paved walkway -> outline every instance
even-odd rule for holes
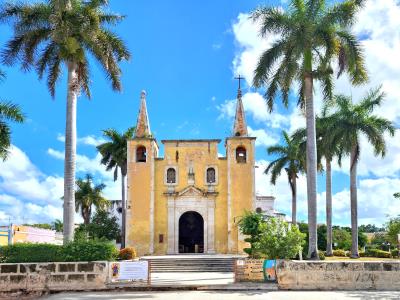
[[[234,281],[234,274],[231,272],[227,273],[213,272],[182,272],[180,273],[175,272],[171,273],[151,273],[151,282],[152,286],[192,286],[215,285],[221,285],[232,284]]]
[[[105,299],[126,300],[134,299],[147,300],[205,300],[203,299],[212,300],[282,300],[334,300],[396,300],[400,299],[400,292],[364,292],[360,291],[338,292],[296,292],[292,291],[288,292],[278,291],[274,292],[256,291],[203,291],[157,292],[107,292],[67,293],[57,294],[41,298],[41,299],[54,300],[101,300]]]

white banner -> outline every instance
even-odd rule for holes
[[[113,281],[147,281],[149,277],[149,272],[148,261],[124,261],[122,262],[111,262],[110,267],[111,277]]]

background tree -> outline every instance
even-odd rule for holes
[[[399,198],[400,200],[400,192],[396,193],[395,192],[393,196],[396,198]]]
[[[277,179],[280,175],[283,169],[284,169],[287,175],[289,184],[291,189],[292,199],[292,224],[297,224],[297,217],[296,219],[297,211],[296,207],[297,201],[297,178],[299,173],[304,171],[304,165],[305,161],[304,152],[302,154],[300,147],[300,143],[298,139],[294,139],[290,137],[286,131],[282,132],[284,144],[282,145],[276,145],[268,147],[267,151],[269,155],[277,155],[278,157],[269,164],[265,170],[265,174],[270,174],[271,176],[270,182],[275,186]]]
[[[99,239],[112,241],[116,240],[116,241],[120,240],[120,234],[121,234],[117,219],[115,216],[111,216],[107,211],[102,210],[98,210],[91,219],[89,224],[81,224],[76,230],[75,236],[77,240]]]
[[[62,232],[63,230],[63,224],[61,220],[57,219],[53,222],[53,229],[57,231],[58,232]]]
[[[351,98],[341,95],[335,96],[331,107],[334,111],[331,115],[337,122],[338,126],[331,130],[329,136],[332,144],[340,145],[343,152],[350,155],[350,186],[352,241],[351,257],[355,258],[359,257],[358,248],[358,222],[357,199],[357,167],[360,156],[360,139],[363,134],[373,147],[375,155],[384,157],[386,153],[385,133],[389,133],[392,137],[395,132],[395,128],[389,120],[372,114],[375,108],[381,105],[384,98],[384,93],[378,88],[370,91],[358,104],[353,104]]]
[[[122,16],[103,11],[109,1],[101,0],[50,0],[43,2],[26,3],[18,2],[8,2],[1,7],[0,14],[0,21],[12,21],[14,33],[12,38],[7,42],[6,47],[2,54],[2,60],[5,65],[13,65],[20,62],[23,70],[29,70],[34,66],[40,79],[47,73],[47,83],[51,96],[55,96],[56,83],[60,77],[64,65],[68,74],[65,143],[64,190],[64,214],[63,218],[64,226],[64,243],[72,240],[74,231],[74,213],[75,201],[74,196],[76,149],[76,108],[78,95],[82,90],[90,99],[90,88],[89,55],[93,56],[96,61],[103,67],[104,71],[114,90],[121,90],[121,84],[120,79],[121,71],[117,63],[124,59],[129,59],[130,55],[122,40],[110,30],[110,26],[114,25],[123,19]]]
[[[398,245],[398,234],[400,234],[400,216],[392,218],[391,218],[386,225],[387,229],[386,239],[390,242],[393,246]]]
[[[11,129],[8,122],[13,122],[22,123],[25,118],[19,106],[10,102],[6,102],[0,101],[0,158],[4,161],[6,160],[9,154],[9,149],[11,145]],[[4,80],[5,76],[4,72],[0,71],[0,82]]]
[[[114,181],[116,181],[118,177],[118,169],[120,169],[121,175],[121,188],[122,210],[122,219],[121,242],[121,248],[125,248],[125,241],[126,233],[125,235],[126,223],[126,199],[125,192],[126,190],[125,185],[127,173],[127,144],[128,140],[132,139],[135,132],[135,128],[131,126],[127,131],[123,133],[119,133],[114,129],[108,129],[103,131],[103,135],[110,140],[96,147],[102,156],[101,163],[107,166],[106,167],[107,171],[114,169]]]
[[[85,225],[89,224],[92,212],[93,205],[97,210],[105,210],[109,205],[109,201],[102,196],[102,192],[105,187],[104,184],[93,185],[93,177],[88,173],[84,179],[79,179],[76,181],[77,189],[75,193],[75,211],[81,213]]]
[[[328,6],[325,0],[318,1],[312,0],[291,0],[285,12],[279,7],[261,7],[252,12],[252,18],[261,22],[260,34],[265,37],[271,34],[276,34],[280,37],[260,56],[253,81],[255,87],[267,87],[265,97],[270,111],[272,112],[277,91],[281,90],[283,104],[287,107],[289,100],[289,91],[294,81],[299,82],[300,89],[298,93],[300,106],[305,108],[307,135],[307,188],[309,235],[309,247],[308,256],[313,259],[318,259],[317,242],[317,207],[316,197],[317,159],[315,117],[313,94],[313,86],[315,79],[321,84],[324,98],[331,99],[333,87],[333,70],[330,63],[337,60],[339,64],[338,76],[347,71],[353,84],[359,84],[365,82],[367,78],[361,47],[357,39],[350,31],[351,27],[355,20],[355,15],[362,1],[354,0],[348,0]]]

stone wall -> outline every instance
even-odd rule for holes
[[[98,261],[100,262],[71,262],[49,263],[29,263],[7,264],[0,264],[0,292],[8,292],[21,290],[29,292],[34,291],[78,290],[105,289],[108,277],[108,262]]]
[[[245,259],[243,260],[237,260],[236,262],[235,273],[235,281],[238,282],[259,282],[264,281],[263,266],[264,259]]]
[[[279,261],[277,264],[277,273],[278,285],[280,289],[289,290],[400,290],[400,261],[345,261],[328,261]]]

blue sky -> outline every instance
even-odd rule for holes
[[[180,138],[223,138],[230,134],[237,87],[236,74],[245,75],[244,102],[250,132],[258,138],[256,153],[258,166],[256,183],[259,193],[276,195],[276,209],[290,215],[290,192],[284,175],[274,188],[262,172],[271,157],[266,156],[266,147],[278,142],[281,129],[291,131],[303,125],[303,118],[294,105],[285,110],[280,104],[272,115],[268,113],[259,91],[249,88],[255,63],[258,57],[276,37],[272,36],[262,39],[257,34],[258,26],[248,19],[248,13],[263,2],[257,1],[125,1],[112,0],[110,10],[126,15],[127,19],[115,28],[126,42],[132,54],[132,60],[121,64],[123,72],[123,93],[114,93],[101,70],[95,62],[91,65],[92,99],[79,98],[78,107],[78,177],[89,171],[95,175],[96,179],[107,184],[106,196],[119,199],[119,183],[113,183],[111,174],[99,165],[95,145],[101,141],[101,130],[112,127],[122,131],[135,124],[141,89],[147,90],[147,103],[152,132],[158,140]],[[6,224],[9,219],[15,222],[48,222],[61,217],[61,206],[63,166],[63,139],[65,120],[66,75],[59,82],[55,100],[51,99],[44,80],[39,82],[35,73],[23,73],[17,68],[4,68],[8,79],[0,85],[1,99],[11,100],[21,106],[28,119],[24,125],[13,125],[13,146],[11,158],[0,166],[0,224]],[[387,102],[378,113],[398,123],[400,119],[400,89],[396,80],[400,77],[400,64],[389,57],[395,57],[400,49],[400,37],[398,32],[400,9],[394,0],[381,0],[377,6],[375,1],[368,1],[353,31],[363,39],[367,63],[371,76],[371,82],[362,88],[351,88],[345,76],[337,82],[336,91],[353,95],[356,101],[368,88],[382,84],[387,94]],[[400,143],[398,136],[388,142],[388,154],[385,160],[375,159],[365,143],[360,169],[360,223],[383,223],[386,213],[394,215],[400,213],[399,205],[393,203],[392,195],[396,188],[400,191]],[[350,223],[347,168],[340,169],[335,166],[334,179],[334,221],[338,224]],[[299,220],[306,220],[305,177],[299,178]],[[319,221],[324,223],[324,176],[319,177]],[[2,46],[12,33],[7,25],[0,25],[0,45]],[[321,105],[318,86],[316,92],[317,107]],[[224,153],[223,142],[219,152]]]

